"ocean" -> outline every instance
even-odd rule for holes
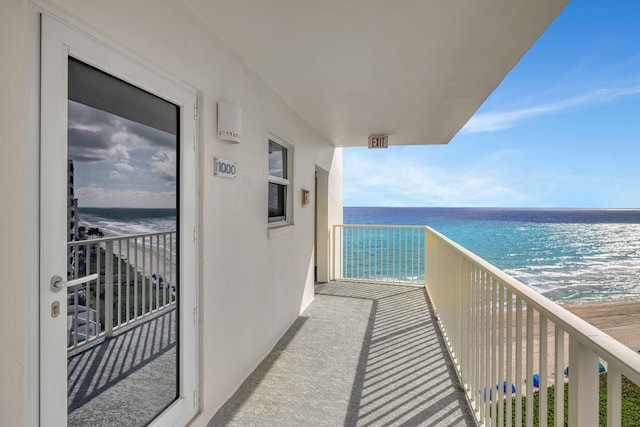
[[[344,210],[344,224],[419,225],[429,226],[465,247],[548,298],[561,304],[607,302],[627,300],[640,300],[640,209],[522,209],[500,208],[348,208]]]
[[[561,303],[584,303],[640,300],[640,209],[522,209],[500,208],[365,208],[345,207],[344,212],[344,224],[417,225],[430,226],[552,300]],[[176,209],[86,208],[79,208],[80,220],[117,234],[141,234],[175,229]]]
[[[176,229],[176,209],[152,209],[130,208],[86,208],[80,207],[78,213],[79,217],[79,221],[89,223],[92,225],[119,235],[142,234],[147,233],[168,231]]]

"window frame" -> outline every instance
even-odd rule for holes
[[[268,177],[267,192],[267,223],[270,228],[284,226],[293,224],[293,193],[292,189],[293,185],[293,158],[294,150],[293,145],[274,135],[270,134],[267,141],[268,147],[273,143],[282,148],[285,153],[285,165],[283,165],[283,173],[284,177],[275,176],[270,174],[269,159],[267,159],[267,173]],[[284,215],[271,217],[269,214],[269,197],[271,184],[274,184],[285,187]],[[267,155],[269,158],[269,151]]]

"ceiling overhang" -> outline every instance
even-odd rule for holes
[[[313,127],[336,146],[366,146],[369,134],[389,134],[389,145],[446,144],[457,133],[565,6],[569,0],[520,1],[506,0],[430,0],[273,0],[184,0],[217,36],[269,85],[291,107]]]

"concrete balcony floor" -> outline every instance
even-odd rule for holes
[[[68,358],[68,425],[73,426],[144,426],[175,400],[177,392],[176,359],[176,308],[170,308],[137,323],[133,327],[95,345],[89,345],[86,350]]]
[[[415,426],[441,426],[475,425],[470,409],[459,386],[452,365],[423,288],[353,283],[329,283],[316,285],[316,299],[295,322],[271,352],[211,420],[207,426],[367,426],[390,425]]]

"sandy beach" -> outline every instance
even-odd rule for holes
[[[565,306],[565,308],[598,328],[635,351],[640,350],[640,301],[635,301],[631,302],[609,303],[593,305],[581,305]]]
[[[149,239],[146,240],[146,248],[143,248],[142,239],[138,239],[137,245],[133,240],[129,241],[129,245],[123,245],[121,249],[118,241],[114,242],[114,253],[119,254],[131,264],[137,267],[137,269],[143,272],[145,276],[150,277],[153,273],[157,273],[164,277],[169,283],[176,283],[176,255],[175,250],[170,254],[164,250],[162,240],[159,248],[154,242],[153,246],[149,246]],[[118,237],[127,237],[87,222],[81,221],[79,224],[88,230],[91,228],[98,228],[103,234],[105,238]],[[166,259],[171,259],[167,265],[160,261],[160,270],[158,271],[158,260]]]

